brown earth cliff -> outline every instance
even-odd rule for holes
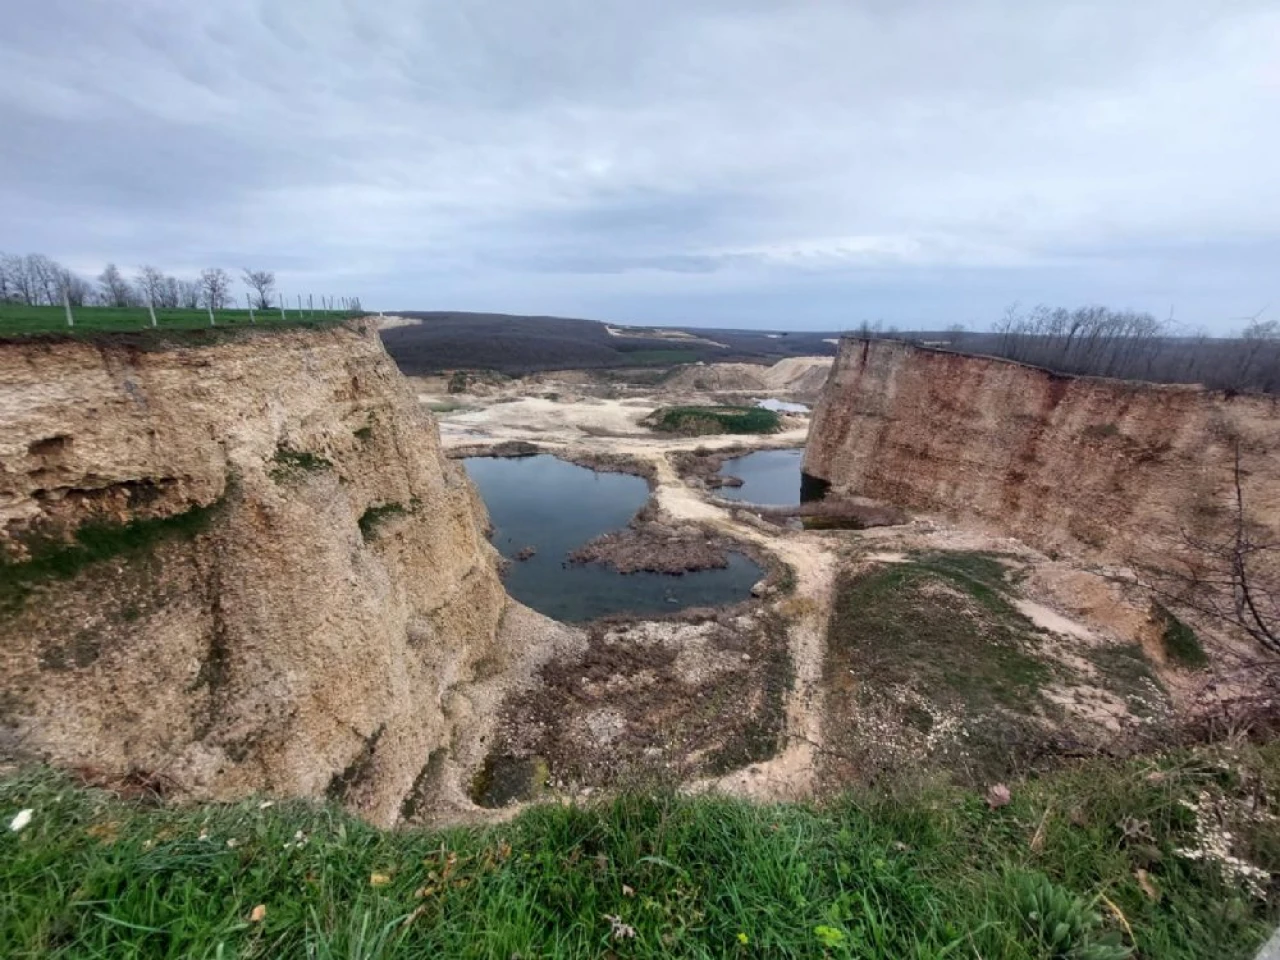
[[[1187,532],[1217,536],[1229,524],[1234,498],[1234,451],[1239,445],[1248,510],[1254,522],[1280,533],[1280,398],[1226,394],[1192,386],[1171,386],[1066,376],[1003,360],[926,349],[899,342],[845,338],[814,416],[804,463],[805,473],[829,482],[837,493],[875,498],[999,530],[1046,551],[1060,551],[1120,562],[1156,560]]]
[[[473,490],[459,466],[442,457],[434,422],[419,406],[369,325],[149,346],[128,339],[0,343],[0,754],[76,766],[107,781],[131,780],[187,798],[228,798],[252,792],[333,797],[377,823],[398,820],[405,798],[419,792],[463,721],[451,713],[455,690],[505,663],[496,635],[506,604]]]

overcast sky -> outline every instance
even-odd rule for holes
[[[557,313],[634,322],[838,329],[874,318],[901,325],[988,324],[1009,302],[1130,306],[1223,332],[1271,302],[1267,317],[1280,313],[1280,11],[1277,0],[1007,0],[814,0],[198,0],[8,2],[0,42],[0,251],[46,253],[89,275],[110,259],[131,270],[143,262],[190,274],[205,266],[275,268],[286,291],[360,295],[367,307]]]

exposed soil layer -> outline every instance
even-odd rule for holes
[[[460,700],[485,663],[505,671],[515,652],[505,648],[498,629],[508,605],[479,522],[483,517],[460,465],[443,459],[437,429],[366,324],[138,348],[125,341],[37,341],[0,345],[0,680],[0,755],[92,769],[100,782],[155,781],[174,799],[228,800],[254,793],[330,798],[378,824],[393,823],[430,753],[482,733],[484,720],[458,714]]]
[[[812,434],[806,446],[804,471],[831,483],[833,492],[873,497],[919,511],[945,513],[970,525],[982,524],[1049,552],[1069,552],[1092,560],[1161,566],[1185,550],[1186,537],[1216,541],[1230,535],[1237,453],[1240,459],[1244,500],[1260,543],[1280,537],[1280,397],[1224,394],[1190,386],[1172,386],[1061,375],[1007,361],[926,350],[899,342],[844,339],[827,388],[814,413]]]

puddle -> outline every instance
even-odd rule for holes
[[[801,468],[803,457],[803,449],[786,449],[757,451],[724,462],[720,470],[720,474],[737,477],[743,480],[742,486],[718,488],[716,496],[766,506],[798,506],[801,502]]]
[[[755,406],[776,412],[789,413],[806,414],[810,412],[810,407],[803,404],[784,401],[772,398],[755,400]]]
[[[545,454],[517,459],[474,457],[462,461],[486,504],[494,530],[491,542],[511,562],[503,580],[512,597],[547,616],[566,622],[578,622],[612,614],[663,614],[694,606],[718,606],[746,600],[753,585],[765,574],[758,565],[739,553],[730,553],[728,568],[699,571],[676,576],[647,572],[620,574],[596,564],[569,565],[566,558],[572,551],[605,532],[624,528],[648,498],[648,486],[643,479],[629,475],[594,471]]]

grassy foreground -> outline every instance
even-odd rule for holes
[[[20,773],[0,784],[0,940],[7,957],[493,957],[770,957],[1195,958],[1251,957],[1276,919],[1275,888],[1261,880],[1240,880],[1213,849],[1227,830],[1231,854],[1270,870],[1280,870],[1280,835],[1264,798],[1280,796],[1280,749],[1275,746],[1185,753],[1156,760],[1089,762],[1040,780],[1011,783],[1012,802],[992,809],[975,794],[945,787],[849,796],[832,804],[756,806],[718,798],[628,796],[586,807],[549,805],[532,809],[507,824],[481,829],[379,831],[329,807],[290,802],[165,809],[126,802],[41,769]],[[8,828],[11,818],[29,808],[31,821],[18,832]]]
[[[157,328],[151,327],[147,308],[80,307],[73,310],[75,325],[68,328],[63,307],[29,306],[14,304],[0,304],[0,337],[11,337],[50,333],[73,336],[86,336],[103,333],[132,332],[169,332],[206,330],[210,328],[208,313],[203,309],[156,309]],[[317,311],[310,315],[287,307],[285,317],[276,309],[254,311],[254,324],[261,327],[312,326],[340,322],[347,315],[339,311],[328,313]],[[250,326],[250,312],[244,308],[215,311],[216,328]]]

